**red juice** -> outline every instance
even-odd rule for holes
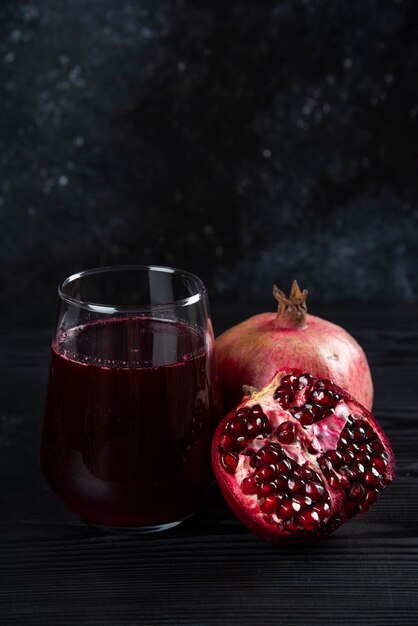
[[[212,354],[207,352],[205,338],[200,330],[182,322],[138,317],[98,322],[81,326],[62,334],[52,346],[51,365],[42,443],[42,467],[46,478],[52,488],[74,512],[87,521],[110,526],[143,526],[162,525],[182,520],[196,510],[199,500],[212,479],[210,460],[210,442],[220,416],[215,385]]]

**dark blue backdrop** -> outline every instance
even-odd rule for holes
[[[320,0],[245,1],[153,0],[44,0],[40,2],[6,2],[0,7],[0,174],[0,209],[2,216],[1,274],[4,281],[3,296],[22,302],[29,297],[54,299],[56,282],[66,274],[92,266],[128,262],[173,264],[199,273],[209,285],[213,299],[256,298],[270,292],[273,280],[287,289],[294,276],[319,299],[394,298],[411,301],[418,299],[418,152],[418,4],[413,0],[367,0],[355,2]]]

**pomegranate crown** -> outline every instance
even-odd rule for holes
[[[274,283],[273,290],[273,294],[278,302],[278,308],[275,325],[281,328],[297,328],[302,329],[307,326],[307,307],[306,300],[309,292],[305,289],[301,291],[296,280],[294,280],[288,297]]]

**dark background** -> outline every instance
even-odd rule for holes
[[[35,0],[23,2],[0,0],[0,266],[2,307],[0,317],[0,623],[4,626],[163,626],[243,626],[307,626],[418,625],[418,397],[418,0],[389,0]],[[396,480],[366,515],[356,517],[325,541],[295,550],[267,544],[248,531],[234,516],[216,489],[194,518],[170,532],[147,536],[110,534],[78,520],[48,488],[39,469],[39,446],[57,282],[72,272],[94,266],[127,262],[173,264],[199,273],[209,286],[217,333],[274,303],[270,293],[273,280],[288,291],[293,277],[310,290],[311,310],[345,327],[363,345],[371,367],[375,389],[374,411],[392,443],[396,459]]]
[[[0,183],[2,296],[28,310],[29,301],[52,306],[58,281],[68,274],[88,267],[129,262],[172,264],[198,273],[208,284],[213,301],[269,298],[274,280],[287,290],[294,276],[318,301],[363,299],[416,301],[418,297],[418,79],[418,5],[415,0],[363,0],[355,2],[320,0],[245,1],[163,0],[44,0],[40,2],[3,2],[0,9]]]

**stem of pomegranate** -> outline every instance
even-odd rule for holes
[[[287,297],[275,284],[273,287],[273,294],[278,302],[278,311],[275,320],[275,326],[279,328],[290,329],[303,329],[307,327],[307,307],[306,302],[308,291],[305,289],[301,291],[296,280],[294,279],[289,297]]]

